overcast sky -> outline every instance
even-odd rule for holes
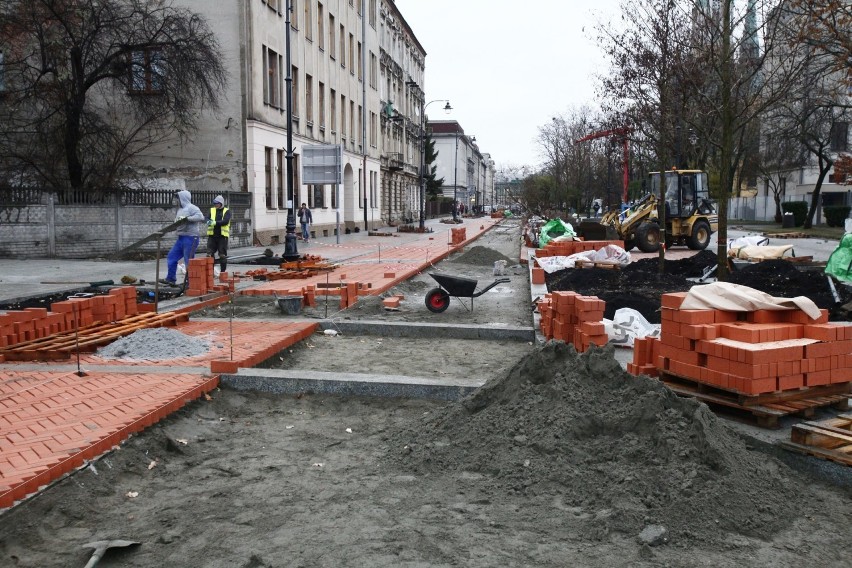
[[[602,70],[603,54],[594,41],[596,24],[618,16],[620,0],[532,0],[520,1],[498,0],[396,0],[396,5],[426,51],[426,101],[448,98],[454,110],[446,116],[438,102],[430,106],[426,113],[432,120],[457,120],[468,135],[475,135],[481,152],[491,153],[498,169],[505,165],[537,165],[542,161],[535,140],[539,127],[573,106],[596,106],[593,74]]]

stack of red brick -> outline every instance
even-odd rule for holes
[[[216,287],[214,275],[214,257],[206,257],[190,259],[189,262],[188,286],[186,292],[186,296],[198,296],[205,295]]]
[[[602,321],[606,303],[596,297],[579,295],[575,292],[567,291],[557,291],[545,295],[544,299],[537,303],[540,315],[540,328],[547,340],[559,340],[569,343],[573,343],[578,352],[585,352],[592,344],[603,346],[609,341]]]
[[[462,243],[466,240],[466,229],[463,227],[459,228],[451,228],[451,245],[458,245]]]
[[[802,310],[758,310],[747,312],[736,312],[720,310],[685,310],[680,308],[686,293],[663,294],[661,336],[658,345],[634,350],[634,363],[628,370],[636,374],[647,371],[648,365],[654,365],[659,370],[724,389],[750,395],[852,381],[852,326],[829,323],[827,310],[821,310],[820,318],[813,320]]]
[[[138,307],[136,301],[136,288],[131,286],[112,288],[107,295],[101,295],[85,298],[71,298],[67,300],[52,303],[50,311],[46,308],[29,308],[19,311],[9,311],[0,315],[0,347],[5,347],[55,334],[73,330],[76,326],[82,328],[98,322],[113,322],[138,313]]]
[[[558,256],[569,256],[581,252],[592,251],[596,251],[601,249],[608,245],[615,245],[624,248],[624,242],[620,240],[592,240],[588,241],[584,240],[567,240],[563,241],[551,241],[543,248],[537,249],[535,253],[537,257]]]

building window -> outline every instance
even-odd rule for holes
[[[839,152],[840,151],[846,151],[848,148],[848,122],[841,122],[840,121],[832,123],[830,133],[830,145],[831,151]]]
[[[328,41],[329,45],[328,46],[330,57],[335,60],[336,57],[336,41],[335,34],[336,30],[335,23],[335,19],[333,15],[329,13],[328,33],[329,35]]]
[[[357,13],[358,15],[362,15],[362,0],[357,0],[356,3],[356,7]]]
[[[354,148],[355,144],[356,135],[355,130],[355,105],[354,101],[350,101],[350,114],[349,118],[350,125],[349,132],[351,143],[351,147]]]
[[[163,78],[165,74],[165,62],[160,48],[153,47],[131,51],[128,55],[130,67],[130,92],[136,94],[161,94],[163,90]]]
[[[290,21],[291,28],[298,30],[298,19],[297,17],[299,12],[298,9],[298,0],[290,0],[290,7],[291,11],[290,16],[291,23]],[[282,0],[282,2],[286,2],[286,0]],[[306,0],[304,1],[310,1]]]
[[[375,30],[376,26],[376,15],[377,11],[376,6],[376,0],[370,0],[369,5],[369,23]]]
[[[281,13],[281,6],[282,0],[262,0],[268,7],[276,12],[280,15]]]
[[[377,202],[377,194],[378,176],[378,172],[370,172],[370,201],[374,208]]]
[[[341,95],[340,121],[341,135],[343,140],[345,140],[347,133],[346,110],[346,97],[343,95]]]
[[[375,112],[370,112],[370,143],[371,147],[376,147],[377,143],[377,116]]]
[[[300,112],[299,97],[299,75],[297,66],[292,66],[291,72],[292,88],[292,116],[294,120],[298,120]]]
[[[288,198],[289,202],[294,202],[293,192],[298,190],[300,186],[299,179],[299,155],[294,155],[292,159],[292,177],[293,191],[287,190]]]
[[[355,54],[354,45],[354,36],[351,32],[349,35],[349,64],[350,72],[354,74],[355,66],[354,58]]]
[[[323,185],[312,185],[308,194],[309,206],[311,208],[324,208],[325,206],[324,200],[325,186]]]
[[[272,160],[273,153],[273,149],[269,147],[265,147],[265,182],[266,186],[265,193],[266,209],[274,209],[273,196],[273,177],[272,172],[273,164]]]
[[[370,51],[370,86],[375,90],[377,87],[378,74],[377,71],[377,59],[375,55]],[[391,94],[388,92],[388,96]]]
[[[276,174],[277,180],[277,200],[279,209],[285,209],[286,206],[284,198],[285,184],[285,155],[284,150],[277,150],[277,170]]]
[[[306,74],[305,98],[306,108],[306,114],[305,116],[308,126],[312,126],[313,122],[313,77]]]
[[[318,46],[320,50],[325,50],[325,45],[324,18],[325,18],[323,5],[319,2],[317,5],[317,30]]]
[[[281,108],[282,78],[282,73],[283,57],[272,50],[263,45],[262,51],[265,70],[263,86],[264,96],[264,103],[277,108]]]
[[[304,20],[303,24],[305,36],[306,39],[311,40],[312,38],[312,29],[313,25],[312,12],[312,0],[304,0]]]
[[[332,205],[330,205],[332,209],[337,209],[338,205],[337,204],[338,200],[337,199],[338,186],[332,184],[331,188],[330,203]]]
[[[346,57],[345,42],[346,38],[345,31],[345,27],[341,23],[339,33],[339,38],[340,46],[339,44],[340,55],[340,59],[341,67],[346,68]]]
[[[325,85],[321,82],[319,82],[318,87],[318,103],[319,125],[322,130],[324,130],[326,125],[325,104]]]
[[[336,91],[333,89],[331,89],[329,98],[330,104],[330,110],[329,114],[330,120],[330,126],[332,133],[336,133],[337,127],[337,123],[336,102],[337,104],[336,95]]]
[[[357,52],[358,58],[358,80],[363,82],[363,56],[362,58],[363,53],[362,46],[361,42],[358,42],[358,48]]]
[[[363,148],[365,142],[364,139],[364,129],[365,125],[364,122],[363,109],[360,104],[358,107],[358,135],[359,145]]]

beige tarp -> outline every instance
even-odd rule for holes
[[[793,249],[793,245],[769,246],[762,246],[749,245],[741,247],[729,249],[728,256],[739,259],[755,260],[774,259],[780,259],[788,251]]]
[[[723,282],[717,282],[709,284],[691,287],[680,309],[717,309],[729,311],[753,311],[759,309],[774,310],[799,309],[803,311],[812,319],[817,319],[820,315],[820,310],[813,301],[806,297],[800,296],[793,298],[777,298],[755,289],[744,286]]]

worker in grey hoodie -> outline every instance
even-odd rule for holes
[[[184,221],[184,223],[176,229],[177,240],[168,254],[167,259],[168,272],[166,277],[161,283],[174,286],[176,282],[176,276],[178,261],[182,258],[188,271],[188,262],[194,255],[199,242],[199,238],[205,224],[205,217],[199,208],[191,202],[191,193],[185,189],[175,192],[178,200],[178,209],[176,214],[175,221]]]

